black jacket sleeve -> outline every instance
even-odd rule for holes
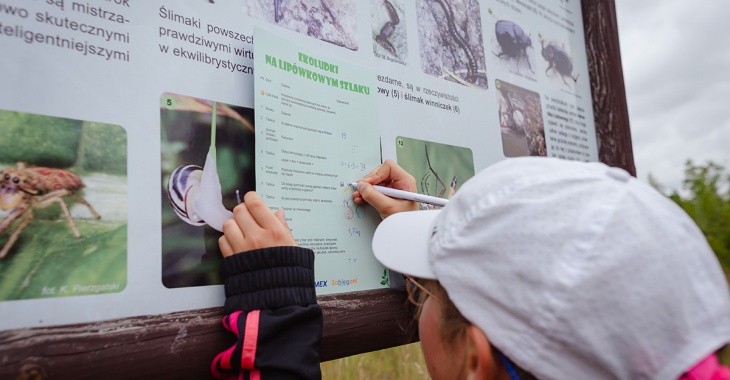
[[[223,320],[224,327],[239,337],[236,344],[216,357],[211,366],[212,375],[220,379],[321,379],[319,352],[322,330],[322,312],[317,302],[314,287],[314,254],[312,250],[298,247],[274,247],[236,254],[223,260],[226,298],[224,309],[226,315]]]

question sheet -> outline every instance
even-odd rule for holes
[[[284,208],[287,221],[295,238],[301,246],[313,249],[317,257],[315,261],[315,283],[319,294],[387,287],[388,281],[387,272],[373,257],[370,242],[380,218],[374,209],[366,205],[356,205],[352,199],[353,188],[347,184],[362,177],[380,163],[379,132],[377,128],[377,99],[373,91],[374,73],[366,68],[334,59],[312,49],[291,42],[262,28],[256,28],[253,35],[257,42],[254,49],[256,72],[254,83],[258,133],[256,163],[257,191],[271,208]]]

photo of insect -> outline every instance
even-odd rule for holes
[[[446,195],[446,199],[450,199],[456,192],[458,183],[458,178],[455,174],[452,178],[448,187],[446,185],[432,166],[428,150],[428,145],[424,145],[426,161],[428,169],[421,178],[421,189],[424,194],[437,197],[442,198]],[[424,204],[422,207],[429,209],[434,209],[436,206]],[[436,183],[432,184],[435,178]],[[446,194],[447,189],[448,189],[448,194]]]
[[[524,58],[530,72],[534,73],[527,52],[527,48],[532,48],[532,42],[530,36],[517,24],[511,21],[505,20],[500,20],[495,23],[495,36],[501,50],[499,53],[493,52],[494,55],[499,58],[506,57],[510,60],[515,60],[515,65],[519,67],[520,61]]]
[[[541,53],[543,57],[548,63],[548,67],[545,71],[545,73],[548,77],[551,69],[561,76],[564,83],[569,86],[571,85],[565,80],[566,76],[572,79],[574,83],[577,83],[578,75],[574,76],[572,75],[573,69],[573,64],[572,59],[565,49],[552,42],[545,45],[545,40],[541,40],[542,49]]]
[[[0,251],[0,260],[6,256],[24,229],[33,221],[34,215],[33,210],[48,207],[57,203],[61,208],[68,222],[72,232],[77,238],[81,237],[63,197],[67,196],[75,201],[85,205],[97,219],[102,218],[93,207],[84,199],[77,194],[85,185],[77,175],[67,170],[44,167],[31,167],[22,162],[18,162],[15,168],[4,169],[0,173],[0,209],[10,212],[0,224],[0,234],[4,232],[17,220],[21,220]]]
[[[474,0],[418,0],[416,3],[418,15],[419,39],[421,47],[420,53],[422,70],[427,74],[435,76],[470,87],[487,89],[488,85],[482,36],[482,28],[479,3]]]
[[[374,37],[375,42],[393,56],[397,58],[399,57],[398,50],[394,45],[403,45],[405,40],[405,33],[401,33],[397,36],[395,36],[396,29],[401,21],[396,8],[389,0],[378,1],[379,4],[376,3],[376,7],[382,5],[382,12],[379,8],[374,8],[373,17],[373,21],[379,24],[381,23],[379,14],[384,12],[387,16],[387,20],[377,32]],[[395,44],[391,40],[397,38],[399,43]]]
[[[460,184],[474,176],[474,161],[471,149],[464,147],[411,138],[403,136],[398,136],[395,141],[396,145],[396,155],[397,163],[417,180],[418,193],[426,195],[448,199],[452,198],[458,190]],[[435,206],[420,203],[419,208],[424,209],[433,209]]]
[[[424,145],[426,161],[428,169],[424,173],[420,180],[421,184],[421,188],[426,195],[441,197],[445,194],[447,187],[443,181],[436,172],[431,164],[431,162],[428,151],[428,146]],[[456,177],[454,177],[452,183],[456,183]],[[436,181],[435,185],[431,185],[434,179]]]

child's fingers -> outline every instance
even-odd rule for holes
[[[267,229],[274,229],[281,228],[280,220],[277,217],[259,196],[255,192],[251,191],[244,195],[244,204],[247,205],[248,212],[256,224],[262,228]]]
[[[223,230],[224,236],[228,245],[231,249],[231,254],[243,251],[245,247],[244,236],[243,232],[240,227],[237,221],[233,219],[230,219],[223,223]],[[220,240],[219,245],[220,247]]]
[[[234,219],[238,226],[241,231],[244,238],[249,234],[260,228],[260,227],[251,214],[249,209],[249,205],[245,202],[236,206],[233,211]]]
[[[234,252],[225,235],[220,237],[218,241],[221,252],[223,257],[228,257],[234,254]]]
[[[275,215],[277,218],[286,229],[289,229],[288,223],[286,221],[285,217],[285,213],[283,209],[278,209],[275,214]]]

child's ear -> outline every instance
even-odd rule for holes
[[[493,349],[485,333],[478,327],[472,324],[466,329],[466,347],[463,374],[466,374],[465,379],[471,380],[492,379],[509,379],[505,369],[497,358],[496,353]]]

